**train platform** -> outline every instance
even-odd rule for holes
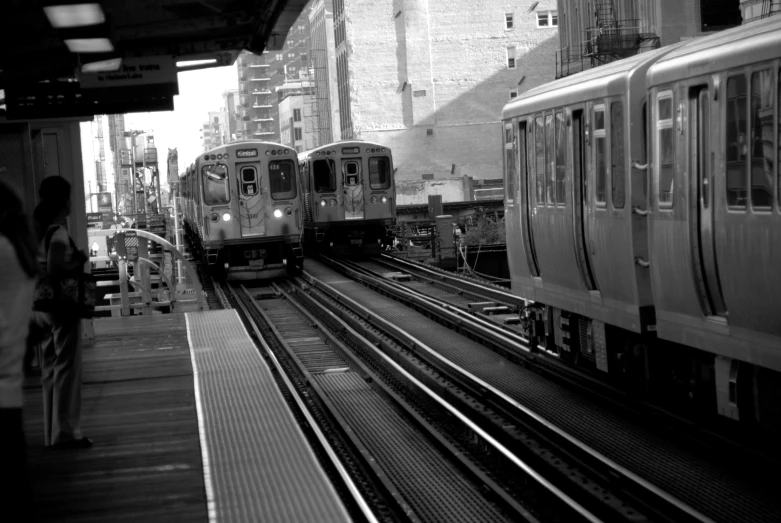
[[[25,388],[25,426],[28,448],[28,464],[39,522],[155,521],[291,521],[350,521],[348,513],[277,386],[272,372],[258,351],[234,310],[210,311],[95,319],[95,344],[84,348],[82,430],[95,442],[91,449],[57,451],[44,447],[41,379],[28,377]]]

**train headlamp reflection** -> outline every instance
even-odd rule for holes
[[[281,218],[283,214],[281,210],[279,209],[275,209],[273,213],[274,217],[277,218]]]
[[[320,203],[321,206],[324,207],[328,204],[327,203],[325,200],[321,200]]]
[[[220,217],[219,216],[217,213],[212,213],[210,217],[211,221],[216,223],[217,222],[218,222]]]
[[[376,196],[372,196],[371,198],[371,202],[372,204],[376,204],[378,201],[377,197]]]
[[[230,213],[226,213],[228,212],[222,214],[222,220],[226,222],[230,221],[231,217]]]
[[[384,196],[383,195],[381,199],[382,203],[386,203],[387,202],[387,198],[388,197]]]

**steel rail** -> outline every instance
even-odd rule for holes
[[[372,344],[367,344],[368,348],[387,365],[422,392],[442,407],[496,450],[545,489],[562,501],[575,512],[587,521],[594,522],[602,522],[598,517],[564,492],[517,456],[511,451],[468,417],[412,374],[405,369],[381,350]],[[344,295],[338,301],[342,303],[349,302],[351,306],[362,307]],[[318,281],[318,283],[311,283],[318,287],[324,286],[336,294],[340,294],[327,284]],[[351,327],[341,322],[345,330],[349,330],[354,336],[359,334]],[[418,347],[430,350],[426,345],[418,341]],[[394,332],[395,328],[387,328],[388,332]],[[313,278],[308,272],[303,271],[306,276]]]
[[[258,341],[272,362],[277,373],[281,377],[294,400],[328,456],[367,521],[371,523],[380,523],[373,512],[339,459],[314,418],[311,414],[273,352],[265,340],[241,299],[237,296],[232,288],[228,286],[229,291],[235,296],[235,301],[239,306],[254,332]],[[241,289],[249,299],[254,300],[242,284]]]
[[[399,340],[405,340],[414,349],[418,349],[429,355],[450,370],[468,379],[523,414],[527,418],[545,428],[570,445],[577,448],[608,468],[617,476],[625,479],[677,511],[681,521],[696,521],[704,523],[716,523],[711,519],[655,485],[620,465],[576,438],[482,379],[451,361],[423,342],[363,306],[326,283],[319,280],[305,270],[304,273],[311,284],[328,292],[342,303],[349,303],[353,311],[359,311],[359,315],[377,324],[381,324],[383,329],[394,334]],[[377,280],[375,284],[379,286],[386,283],[383,278],[371,278]],[[347,272],[357,272],[338,262],[333,262],[338,265],[342,265]]]

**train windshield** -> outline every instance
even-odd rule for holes
[[[269,162],[269,173],[270,187],[272,198],[276,200],[296,198],[295,171],[295,163],[291,160],[273,160]]]
[[[207,165],[203,166],[202,170],[204,201],[205,205],[214,205],[225,204],[230,201],[230,191],[227,173],[229,168],[224,164],[216,164],[214,165]]]
[[[369,159],[369,171],[370,185],[371,189],[388,189],[390,186],[390,163],[388,157],[373,157]]]
[[[336,191],[335,166],[335,162],[330,159],[321,159],[313,161],[313,185],[315,192],[319,193],[332,192]]]

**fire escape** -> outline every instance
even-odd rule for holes
[[[660,47],[660,39],[653,31],[643,27],[640,19],[616,20],[612,0],[594,0],[593,4],[595,25],[587,28],[579,48],[574,50],[569,47],[558,50],[556,56],[556,77],[559,78],[641,53],[648,50]]]

